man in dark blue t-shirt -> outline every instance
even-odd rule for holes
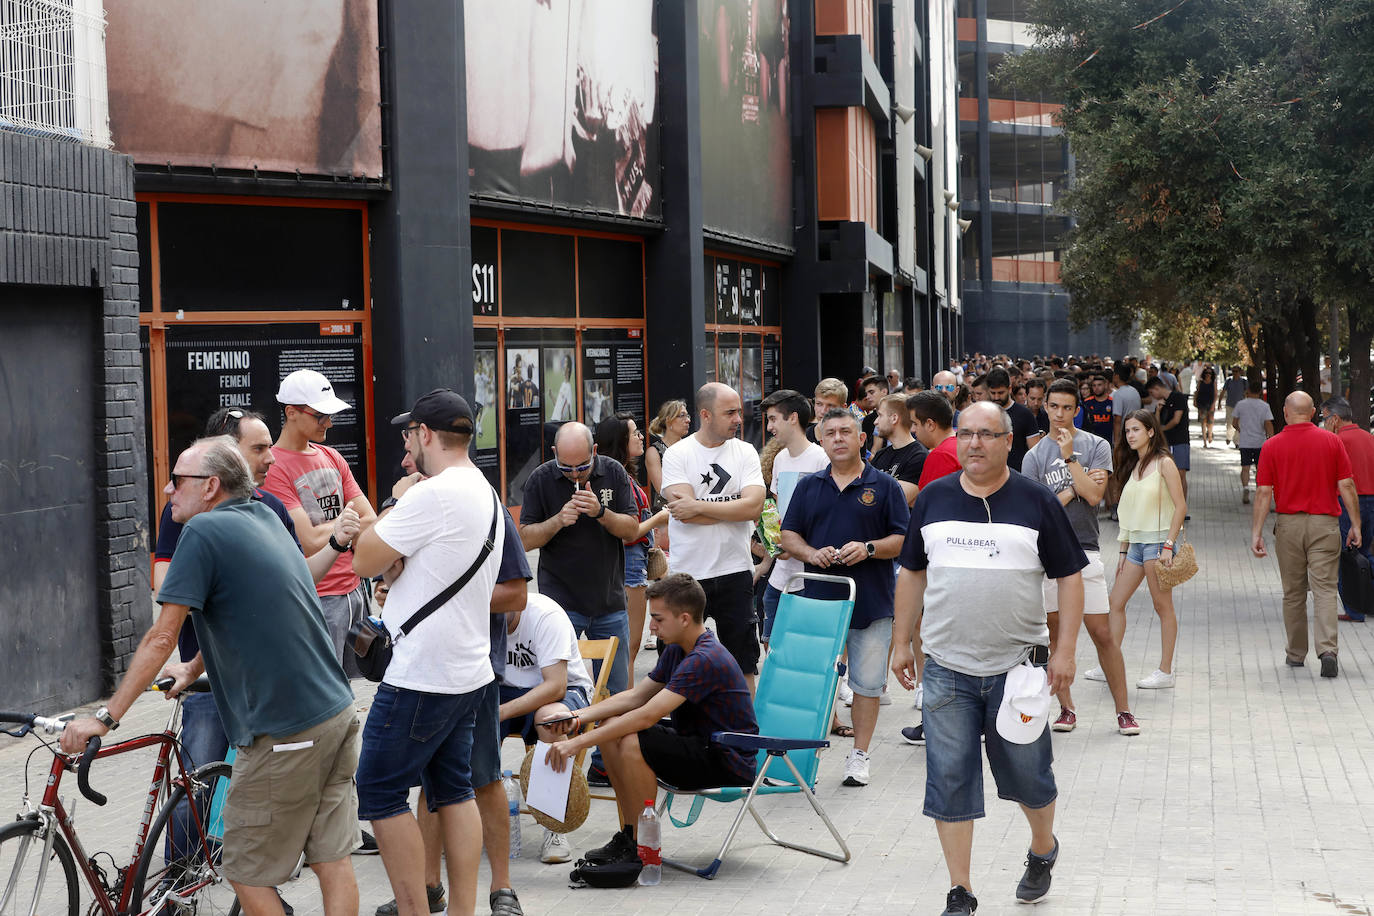
[[[595,864],[638,861],[635,828],[645,799],[656,797],[658,779],[688,789],[750,784],[756,774],[754,757],[710,743],[713,732],[758,733],[750,691],[737,661],[704,625],[706,595],[700,584],[689,575],[676,572],[649,586],[651,629],[667,644],[656,667],[638,685],[575,713],[571,720],[554,726],[575,737],[549,745],[548,762],[560,772],[585,747],[599,744],[624,826],[605,846],[584,853],[585,860]],[[575,734],[589,720],[603,723],[593,732]],[[659,724],[663,717],[671,717],[672,726]]]

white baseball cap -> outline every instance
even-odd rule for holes
[[[322,374],[313,370],[301,369],[288,374],[281,382],[275,399],[282,405],[306,405],[320,414],[331,415],[351,409],[351,405],[337,397],[329,380]]]
[[[1002,738],[1015,744],[1031,744],[1043,734],[1048,722],[1052,699],[1045,669],[1031,665],[1028,661],[1009,670],[1006,674],[1002,700],[998,713],[996,727]]]

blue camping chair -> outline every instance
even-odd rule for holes
[[[840,862],[849,862],[851,852],[814,794],[818,765],[818,750],[830,746],[827,738],[838,682],[837,664],[844,651],[854,604],[855,585],[850,578],[809,573],[795,575],[788,585],[800,579],[837,583],[848,588],[848,600],[819,600],[786,591],[780,600],[770,642],[770,651],[757,684],[755,711],[760,731],[758,735],[719,731],[711,736],[714,743],[747,751],[757,751],[757,774],[751,786],[683,790],[659,781],[667,794],[657,808],[660,818],[666,810],[675,825],[685,828],[695,822],[705,799],[725,803],[743,802],[714,861],[702,868],[664,858],[663,863],[708,879],[715,877],[747,811],[771,841],[781,846]],[[769,829],[755,805],[759,796],[802,793],[839,846],[839,854],[786,841]],[[675,795],[694,797],[686,820],[671,816],[671,801]]]

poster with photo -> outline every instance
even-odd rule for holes
[[[473,461],[495,487],[499,480],[499,439],[498,418],[500,414],[499,393],[500,389],[497,374],[497,352],[495,348],[479,347],[474,350],[474,400],[471,406],[475,417],[475,428],[471,456]]]
[[[584,415],[586,425],[594,429],[597,424],[615,413],[611,379],[589,379],[584,382]]]
[[[575,352],[574,348],[545,347],[543,351],[545,420],[552,423],[561,423],[576,419],[576,393]]]
[[[538,348],[523,348],[521,349],[506,349],[507,363],[506,404],[508,409],[538,408],[540,403]]]

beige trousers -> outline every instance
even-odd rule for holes
[[[1338,522],[1336,516],[1294,513],[1278,515],[1275,530],[1276,554],[1283,587],[1283,616],[1286,635],[1287,658],[1295,662],[1304,660],[1308,652],[1307,593],[1310,587],[1313,597],[1313,626],[1317,655],[1337,652],[1338,598],[1337,591],[1338,569],[1341,545]]]

